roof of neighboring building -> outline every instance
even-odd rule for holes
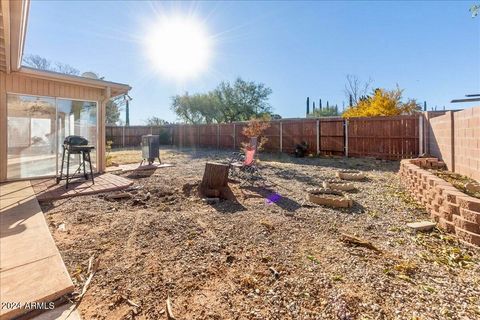
[[[480,94],[468,94],[464,96],[467,98],[459,99],[455,99],[450,102],[452,103],[471,102],[476,102],[480,101]]]

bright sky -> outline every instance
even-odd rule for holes
[[[132,86],[131,124],[142,124],[151,115],[175,122],[176,117],[170,110],[170,97],[185,92],[195,93],[213,89],[221,80],[233,80],[237,77],[264,83],[273,90],[270,102],[275,112],[285,117],[304,117],[306,97],[341,106],[346,99],[343,92],[346,74],[353,74],[363,79],[372,78],[375,87],[393,88],[398,83],[405,91],[405,96],[427,102],[429,106],[460,108],[470,105],[449,104],[450,99],[460,98],[469,93],[480,93],[480,16],[473,20],[468,10],[475,1],[403,2],[227,2],[167,2],[32,1],[29,16],[25,54],[37,54],[52,60],[69,64],[82,71],[94,71],[111,81],[126,83]],[[180,35],[193,38],[189,43],[171,43],[170,30],[180,30]],[[193,64],[190,51],[199,52]],[[182,75],[190,73],[189,77],[177,78],[171,72]],[[183,53],[176,55],[172,47],[181,49]],[[169,41],[170,47],[162,47],[162,43]],[[152,63],[152,57],[158,57],[156,63]],[[187,27],[183,27],[181,21],[186,21]]]

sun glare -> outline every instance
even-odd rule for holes
[[[204,25],[192,17],[182,16],[175,16],[171,17],[164,17],[159,20],[157,24],[151,27],[151,32],[146,37],[147,52],[152,64],[158,72],[167,77],[179,80],[184,80],[196,77],[208,68],[211,51],[211,40]]]

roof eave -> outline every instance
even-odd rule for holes
[[[10,1],[9,3],[10,23],[9,30],[4,32],[9,32],[10,43],[8,44],[9,48],[6,47],[6,50],[9,50],[10,62],[9,60],[10,71],[18,71],[21,67],[22,60],[27,27],[28,14],[29,10],[30,2],[29,0],[22,1]]]
[[[54,81],[60,81],[66,83],[81,85],[90,87],[103,89],[110,88],[111,92],[111,96],[114,97],[124,94],[128,93],[131,89],[130,85],[125,84],[96,79],[87,78],[73,75],[69,75],[55,72],[36,69],[23,66],[18,70],[18,72],[32,77],[53,80]]]

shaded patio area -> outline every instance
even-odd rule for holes
[[[124,189],[133,184],[131,180],[111,174],[107,173],[95,176],[95,185],[89,180],[80,179],[75,181],[70,182],[68,190],[65,187],[65,181],[62,181],[57,185],[55,178],[36,180],[30,181],[38,201],[48,201],[65,198],[79,196],[95,194],[105,192],[115,191]]]
[[[69,293],[73,292],[74,286],[67,271],[49,230],[42,211],[38,203],[33,190],[29,181],[20,181],[0,185],[0,295],[3,302],[15,302],[8,306],[2,307],[0,314],[0,319],[10,319],[29,311],[21,307],[30,302],[49,302],[54,301]]]

